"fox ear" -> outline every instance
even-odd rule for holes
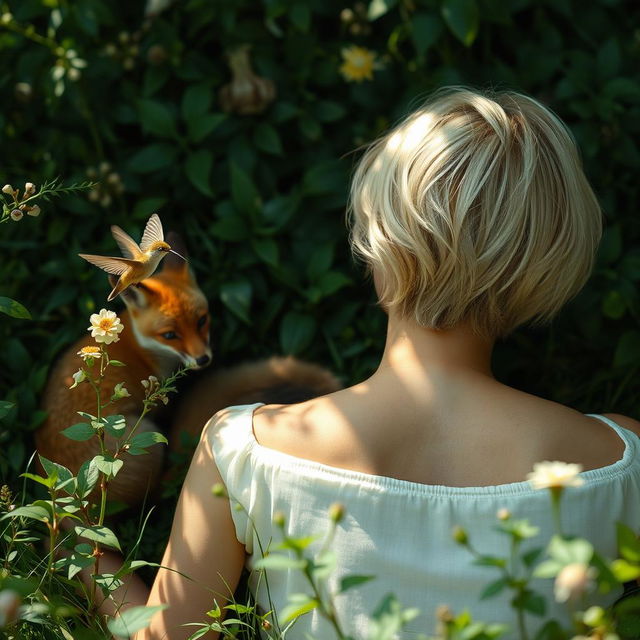
[[[128,308],[142,309],[147,307],[150,299],[154,294],[153,290],[142,283],[138,283],[137,285],[132,285],[128,287],[120,293],[120,297]],[[111,275],[108,275],[109,281],[112,287],[116,285],[117,279]]]

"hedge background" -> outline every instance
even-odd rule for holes
[[[348,384],[363,378],[375,368],[383,343],[385,318],[375,307],[371,287],[350,260],[343,220],[349,175],[357,155],[351,152],[393,123],[433,89],[451,84],[523,90],[550,105],[571,127],[582,149],[587,171],[605,211],[607,228],[596,271],[586,288],[549,329],[520,330],[496,349],[495,368],[499,380],[587,411],[616,411],[638,416],[640,229],[637,219],[640,117],[640,31],[635,3],[612,0],[377,0],[357,4],[327,0],[187,0],[178,3],[86,0],[13,0],[3,3],[0,20],[2,181],[20,187],[60,176],[66,184],[96,176],[102,180],[98,194],[66,197],[42,204],[42,216],[3,225],[0,235],[0,295],[17,299],[29,309],[34,320],[19,320],[0,314],[0,397],[18,404],[0,423],[0,478],[16,478],[32,452],[31,433],[43,419],[37,400],[55,355],[86,329],[88,314],[104,306],[109,287],[101,273],[77,257],[78,251],[109,254],[116,248],[108,226],[117,223],[138,239],[149,213],[159,212],[166,228],[180,231],[188,243],[192,265],[211,305],[215,367],[277,353],[293,353],[333,368]],[[232,79],[225,53],[247,43],[255,75],[273,80],[276,98],[261,114],[223,114],[218,91]],[[363,46],[377,56],[373,79],[350,83],[340,74],[343,48]]]

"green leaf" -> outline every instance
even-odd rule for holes
[[[620,70],[621,56],[620,48],[616,39],[612,36],[602,44],[598,50],[596,61],[596,72],[601,80],[603,80],[617,76]]]
[[[57,478],[56,476],[50,477],[44,477],[33,473],[25,472],[20,475],[20,476],[31,480],[44,486],[48,488],[52,488],[55,486]]]
[[[619,291],[615,290],[610,290],[605,296],[602,302],[602,311],[607,318],[618,319],[623,316],[627,308],[626,301]]]
[[[475,40],[478,32],[479,24],[479,12],[476,0],[444,0],[441,8],[443,17],[450,30],[465,46],[469,47]]]
[[[124,464],[122,460],[114,458],[109,455],[98,455],[93,458],[93,461],[98,469],[100,471],[111,479],[115,477]]]
[[[328,271],[320,276],[318,280],[317,285],[325,296],[331,295],[340,289],[352,283],[351,279],[342,273],[337,271]]]
[[[413,14],[410,20],[412,40],[418,56],[423,56],[429,48],[434,45],[442,34],[444,25],[440,17],[436,14],[424,11]]]
[[[210,184],[210,175],[213,164],[213,155],[211,151],[203,149],[189,155],[185,163],[185,172],[191,183],[202,193],[206,196],[213,196]]]
[[[61,431],[61,433],[71,440],[78,441],[86,441],[96,435],[96,430],[91,425],[84,423],[77,423]]]
[[[217,128],[221,124],[226,120],[226,115],[219,113],[208,113],[191,119],[187,123],[187,134],[190,141],[194,143],[199,143]]]
[[[240,213],[254,214],[260,209],[260,198],[257,190],[253,183],[247,174],[234,163],[232,162],[230,166],[231,180],[231,192],[233,204]]]
[[[295,312],[288,312],[284,317],[280,326],[280,344],[282,349],[285,354],[297,355],[307,348],[315,336],[316,328],[316,322],[313,317]]]
[[[270,238],[257,238],[252,241],[253,249],[263,262],[273,266],[277,266],[279,259],[279,252],[277,242]]]
[[[148,99],[139,99],[137,103],[139,119],[145,132],[164,137],[176,137],[177,135],[174,116],[168,107],[154,100]]]
[[[634,531],[629,527],[622,523],[616,523],[617,537],[617,543],[619,552],[622,557],[623,558],[631,562],[640,563],[640,541]]]
[[[211,225],[209,229],[212,235],[226,241],[235,242],[239,242],[245,240],[249,234],[249,230],[247,224],[240,216],[236,215],[222,218]]]
[[[8,414],[15,405],[15,403],[2,400],[4,401],[0,401],[0,419],[2,419],[8,415]]]
[[[589,564],[593,555],[593,545],[585,539],[579,538],[568,540],[554,534],[549,544],[547,551],[550,558],[566,565],[574,563]]]
[[[384,15],[393,7],[397,4],[397,0],[371,0],[367,12],[367,16],[370,21],[373,21]]]
[[[152,617],[158,612],[165,609],[169,606],[164,604],[163,605],[147,606],[138,606],[132,607],[120,614],[118,618],[113,618],[108,621],[107,625],[110,632],[114,635],[120,638],[129,638],[136,632],[149,626]]]
[[[640,332],[633,329],[622,334],[618,342],[614,356],[613,363],[614,367],[626,367],[640,363]]]
[[[139,200],[134,207],[132,213],[132,217],[142,218],[146,218],[151,214],[158,210],[166,203],[167,199],[164,197],[155,197],[146,197]]]
[[[282,155],[283,151],[282,144],[279,136],[276,130],[270,125],[266,123],[261,123],[255,128],[253,139],[257,148],[267,153],[274,155]]]
[[[308,32],[311,22],[311,10],[307,2],[299,2],[289,9],[289,18],[293,24],[302,32]]]
[[[303,559],[298,559],[283,555],[277,554],[272,554],[259,559],[254,564],[254,568],[259,569],[290,570],[289,569],[303,570],[307,565],[307,561]]]
[[[95,525],[90,527],[80,526],[75,526],[75,532],[77,536],[91,540],[100,544],[114,548],[121,551],[120,545],[116,536],[111,529],[104,526]]]
[[[162,433],[156,432],[142,432],[134,435],[129,442],[131,448],[138,449],[144,449],[155,444],[168,444],[168,440]]]
[[[110,415],[102,418],[102,424],[106,432],[110,435],[116,438],[123,438],[126,427],[126,421],[124,415]]]
[[[203,115],[207,113],[211,106],[213,98],[212,90],[208,81],[196,84],[188,87],[183,95],[181,107],[181,111],[183,119],[188,122],[193,119]]]
[[[177,149],[172,145],[165,143],[157,143],[145,147],[141,149],[128,159],[127,165],[130,171],[137,173],[150,173],[172,166],[177,158]]]
[[[60,485],[64,485],[75,478],[72,473],[67,467],[49,460],[43,456],[39,455],[38,457],[43,468],[48,477],[57,479],[56,485],[60,488]]]
[[[238,281],[226,282],[221,286],[220,293],[220,298],[224,305],[234,313],[238,317],[247,324],[251,324],[249,312],[252,296],[252,284],[247,280],[240,280]]]
[[[19,507],[7,513],[0,517],[0,521],[8,518],[23,517],[38,520],[44,522],[48,522],[51,518],[51,512],[42,506],[29,505],[25,506]]]
[[[497,567],[501,568],[506,566],[506,559],[501,557],[497,557],[488,555],[484,555],[478,557],[473,560],[472,564],[479,566],[490,566]]]
[[[7,297],[0,296],[0,312],[4,313],[14,318],[21,319],[31,319],[31,316],[29,312],[23,305],[16,301]]]
[[[84,498],[89,495],[95,486],[99,478],[99,470],[94,460],[83,462],[78,472],[77,477],[77,493],[80,498]]]
[[[546,602],[544,597],[530,590],[526,590],[512,599],[512,606],[523,609],[537,616],[543,616],[546,610]]]
[[[480,596],[480,600],[488,599],[497,595],[503,591],[509,584],[509,580],[505,578],[501,578],[496,580],[483,589]]]
[[[300,597],[300,602],[296,602],[286,605],[279,613],[278,619],[283,625],[315,609],[319,606],[319,601],[316,599],[308,596],[304,596],[304,600]]]
[[[640,577],[640,565],[632,563],[623,559],[616,559],[611,564],[611,569],[616,579],[621,583],[636,580]]]
[[[263,217],[269,222],[280,228],[286,224],[296,211],[299,205],[299,197],[295,194],[285,196],[278,196],[264,203],[262,210]]]
[[[343,593],[355,587],[357,587],[370,581],[376,578],[375,576],[369,575],[352,575],[341,579],[338,591],[338,593]]]
[[[328,193],[341,191],[345,183],[345,174],[342,165],[337,161],[332,160],[316,164],[306,171],[303,180],[303,188],[308,195],[322,195]]]
[[[345,116],[347,112],[346,108],[341,103],[330,101],[318,101],[313,107],[313,112],[317,119],[323,122],[333,122],[338,120]]]

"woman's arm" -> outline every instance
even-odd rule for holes
[[[245,549],[237,539],[228,500],[213,496],[211,490],[213,485],[222,481],[205,436],[205,430],[195,453],[178,502],[169,541],[161,565],[169,569],[159,569],[148,600],[147,605],[168,604],[168,608],[154,616],[150,627],[136,634],[136,640],[184,640],[197,630],[193,627],[180,627],[186,622],[211,622],[204,614],[213,607],[214,596],[222,607],[236,588],[245,561]],[[177,572],[189,576],[191,580],[181,576]],[[212,639],[218,634],[211,634]]]

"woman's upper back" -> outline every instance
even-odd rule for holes
[[[407,382],[393,375],[378,377],[340,392],[297,405],[260,407],[254,417],[253,428],[258,442],[272,449],[332,466],[422,483],[455,486],[497,485],[522,480],[537,461],[552,460],[580,463],[585,470],[607,466],[622,456],[623,445],[615,433],[594,419],[564,406],[506,387],[487,376],[472,375],[431,379],[430,384],[419,383],[416,393]],[[628,428],[640,430],[640,423],[626,418]]]
[[[365,637],[369,616],[376,603],[389,592],[394,592],[403,605],[418,607],[422,612],[403,637],[433,632],[435,608],[444,603],[459,611],[466,607],[480,620],[514,623],[508,596],[479,602],[480,591],[497,577],[490,568],[473,566],[471,557],[451,541],[451,528],[457,524],[469,529],[475,546],[483,553],[503,555],[505,538],[495,531],[497,510],[507,508],[518,518],[526,518],[542,529],[539,537],[527,542],[528,546],[543,546],[554,531],[547,492],[535,490],[526,482],[471,487],[425,484],[330,465],[316,459],[332,452],[325,440],[334,436],[330,421],[321,434],[314,434],[313,409],[308,406],[307,427],[295,436],[307,441],[309,448],[304,458],[271,448],[260,438],[259,415],[269,415],[269,410],[251,406],[232,408],[219,415],[208,433],[215,459],[232,498],[242,505],[242,510],[232,510],[238,537],[250,554],[249,566],[271,542],[278,544],[278,530],[271,525],[277,511],[284,513],[287,534],[295,539],[325,532],[328,527],[328,508],[336,500],[344,504],[347,516],[338,526],[333,546],[339,561],[331,586],[336,590],[339,578],[355,574],[374,574],[377,579],[337,599],[337,607],[349,633],[358,638]],[[640,453],[637,436],[613,424],[586,417],[586,424],[613,435],[621,452],[619,458],[605,467],[584,473],[585,486],[567,491],[563,511],[568,533],[587,536],[606,557],[616,553],[615,522],[621,520],[633,528],[640,528]],[[287,602],[287,594],[306,591],[306,585],[299,571],[269,573],[270,596],[256,584],[259,604],[281,610]],[[302,638],[304,630],[317,637],[329,637],[330,632],[315,612],[297,623]],[[549,615],[563,616],[562,608],[553,604],[551,581],[541,581],[534,586],[550,598]],[[506,446],[494,463],[511,458],[514,453]],[[309,552],[318,552],[320,541],[311,545]],[[295,429],[293,421],[286,428],[276,425],[275,430]],[[314,448],[316,442],[323,443],[320,451]],[[257,439],[252,430],[258,422]],[[344,447],[344,440],[333,455]]]

